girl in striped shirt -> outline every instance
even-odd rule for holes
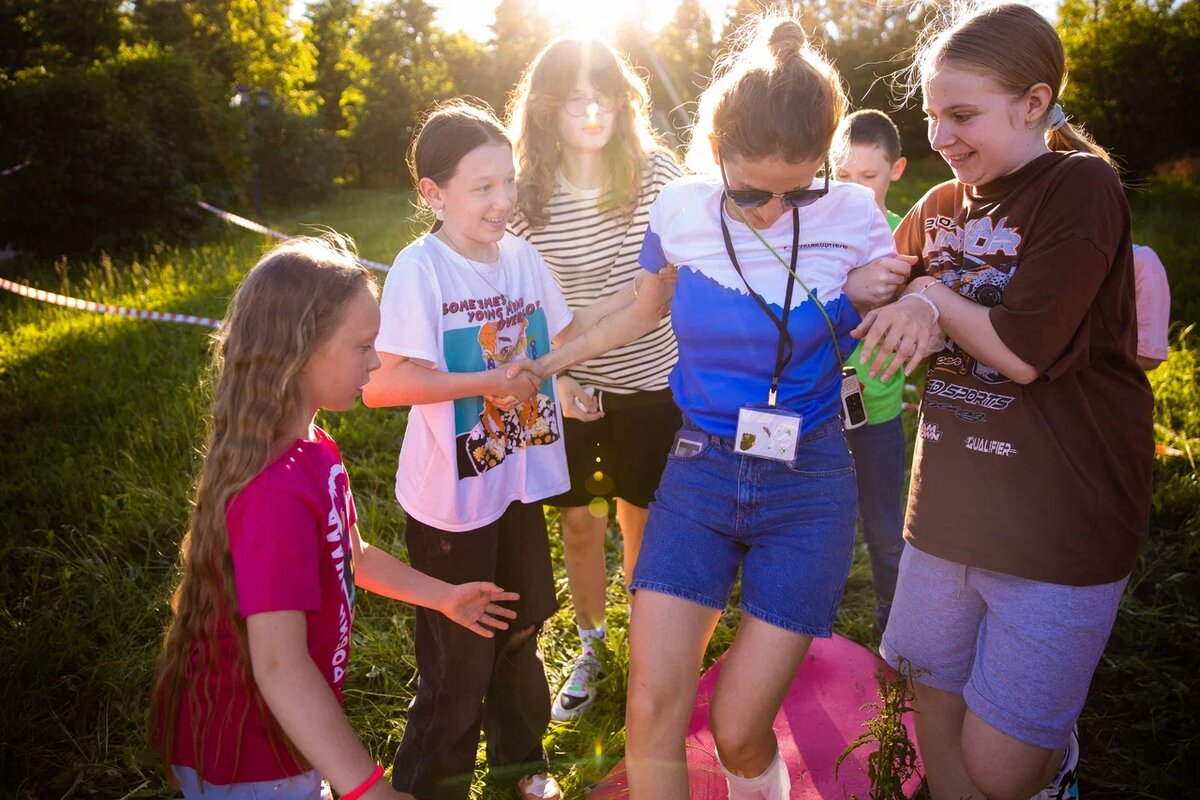
[[[572,309],[585,307],[622,289],[640,271],[638,257],[646,231],[649,209],[664,185],[682,174],[674,157],[652,132],[648,89],[622,56],[602,41],[564,37],[551,42],[530,64],[510,105],[509,126],[518,161],[518,212],[510,231],[533,244],[547,263]],[[570,490],[545,502],[560,507],[566,567],[582,648],[555,700],[552,715],[559,722],[577,718],[597,697],[592,683],[600,668],[595,649],[605,635],[605,538],[610,504],[615,498],[616,516],[624,542],[625,581],[632,576],[647,515],[680,417],[666,382],[678,355],[669,320],[665,317],[653,330],[631,343],[588,361],[558,378],[558,393],[564,417],[564,437],[571,481]]]

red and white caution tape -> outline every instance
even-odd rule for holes
[[[151,311],[127,308],[89,301],[49,292],[0,278],[0,288],[21,296],[73,309],[105,314],[118,315],[133,318],[189,324],[217,328],[221,326],[221,321],[207,318],[169,312]]]
[[[197,206],[217,216],[227,222],[257,233],[281,240],[291,238],[289,235],[269,228],[259,223],[213,206],[202,201],[198,201]],[[388,272],[391,267],[382,263],[360,257],[356,257],[360,264],[379,271]]]
[[[2,170],[0,170],[0,177],[5,177],[16,173],[28,166],[30,163],[28,160],[24,162]]]

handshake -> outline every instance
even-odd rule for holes
[[[534,397],[545,378],[541,372],[535,360],[525,358],[505,365],[500,365],[491,371],[488,380],[489,390],[482,396],[502,411],[509,411]]]
[[[506,369],[499,368],[492,370],[495,389],[483,397],[502,412],[510,411],[535,396],[545,377],[539,367],[539,362],[528,358],[505,365]],[[584,389],[575,379],[563,373],[559,375],[557,383],[558,398],[563,416],[586,421],[593,421],[605,416],[594,394]]]

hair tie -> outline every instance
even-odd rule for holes
[[[1067,123],[1067,118],[1060,104],[1055,103],[1048,113],[1046,122],[1047,128],[1051,132],[1056,131],[1062,127]]]

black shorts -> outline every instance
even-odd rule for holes
[[[565,417],[563,435],[572,487],[567,492],[544,500],[544,504],[562,507],[587,506],[596,498],[620,498],[640,508],[647,508],[657,489],[675,433],[682,423],[680,412],[674,402],[669,389],[622,394],[598,392],[605,416],[591,423]]]

